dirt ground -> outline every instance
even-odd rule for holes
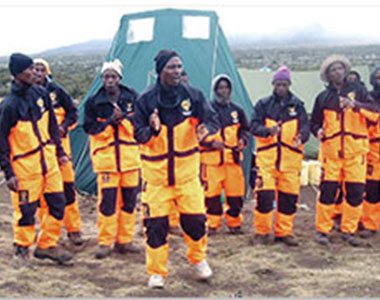
[[[301,244],[298,248],[289,248],[280,244],[265,246],[252,246],[250,243],[253,201],[247,202],[244,209],[245,220],[244,225],[245,234],[240,236],[231,236],[225,231],[209,239],[209,262],[214,272],[214,277],[208,282],[197,282],[185,257],[185,245],[181,237],[170,237],[171,250],[169,267],[170,273],[164,290],[150,290],[147,286],[148,277],[145,271],[145,253],[125,255],[112,254],[110,258],[100,261],[93,258],[96,242],[96,209],[94,199],[87,197],[80,197],[80,204],[83,221],[83,231],[88,241],[83,249],[70,249],[76,253],[72,263],[63,267],[47,261],[32,260],[32,268],[19,268],[13,258],[12,237],[12,214],[8,190],[3,185],[0,189],[0,297],[124,297],[128,296],[163,297],[173,296],[180,297],[246,297],[329,296],[339,297],[380,296],[380,236],[370,239],[365,247],[353,248],[345,244],[337,237],[328,248],[318,245],[313,241],[314,233],[314,213],[315,191],[310,187],[302,188],[302,206],[299,210],[295,227],[295,232]],[[136,234],[136,242],[143,247],[143,238]],[[63,233],[61,242],[68,247],[67,241]]]

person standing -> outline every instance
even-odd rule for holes
[[[52,74],[50,66],[48,62],[41,58],[34,59],[34,71],[36,75],[36,84],[46,88],[49,94],[58,124],[59,132],[63,148],[65,152],[70,158],[67,164],[61,167],[61,173],[63,181],[64,191],[66,201],[65,206],[64,224],[66,228],[68,238],[74,245],[78,246],[82,245],[84,241],[81,235],[81,219],[78,204],[76,197],[74,185],[75,176],[71,159],[71,149],[69,133],[76,125],[78,117],[77,110],[70,95],[52,79]],[[42,200],[38,214],[40,222],[48,210],[46,203]]]
[[[132,119],[135,109],[135,102],[138,96],[136,91],[120,83],[123,76],[122,65],[119,60],[104,63],[101,70],[102,86],[97,92],[88,99],[85,105],[85,114],[83,128],[90,138],[90,150],[93,169],[97,175],[98,193],[98,247],[94,257],[102,260],[111,254],[113,244],[115,250],[123,255],[129,252],[140,252],[139,248],[132,243],[135,231],[136,215],[136,198],[139,191],[140,173],[140,166],[139,147],[133,136],[134,130]]]
[[[212,271],[206,260],[206,253],[207,243],[204,195],[199,176],[200,163],[199,142],[203,141],[208,135],[216,133],[215,113],[211,109],[200,91],[190,86],[181,84],[182,60],[177,52],[170,50],[160,50],[155,59],[158,78],[156,84],[141,95],[137,102],[134,119],[135,129],[135,138],[139,142],[141,152],[143,185],[142,190],[142,203],[144,211],[144,225],[146,229],[146,257],[147,271],[150,276],[148,286],[154,288],[162,288],[164,284],[164,279],[168,274],[167,266],[169,247],[167,239],[169,228],[169,215],[171,206],[174,201],[180,214],[180,222],[187,248],[187,258],[194,267],[197,275],[200,279],[206,279],[212,276]]]
[[[65,200],[63,190],[62,178],[59,169],[59,165],[65,165],[68,161],[59,137],[59,130],[49,95],[46,90],[34,84],[35,78],[33,67],[33,59],[21,53],[14,53],[10,56],[9,67],[10,72],[14,78],[12,82],[10,94],[3,101],[0,119],[0,162],[1,168],[4,172],[7,185],[11,192],[11,198],[14,210],[14,226],[13,224],[15,254],[19,261],[27,263],[29,256],[29,249],[34,243],[36,238],[35,217],[40,198],[44,198],[49,209],[41,224],[41,229],[36,242],[37,246],[34,252],[34,256],[39,259],[49,259],[62,264],[72,259],[71,253],[57,246],[61,231],[64,214]]]
[[[293,226],[297,208],[297,203],[300,192],[300,176],[302,165],[304,145],[309,138],[309,127],[307,114],[303,102],[290,91],[291,79],[290,70],[285,66],[281,66],[274,74],[272,82],[273,88],[273,94],[258,101],[255,105],[251,122],[251,133],[256,137],[256,162],[258,170],[256,180],[256,206],[254,212],[254,226],[255,230],[254,243],[268,244],[270,240],[270,234],[272,230],[273,214],[273,202],[276,201],[276,220],[274,228],[275,241],[282,242],[289,246],[298,246],[298,242],[293,235]]]
[[[209,235],[217,232],[222,227],[223,206],[221,200],[221,194],[224,189],[226,204],[225,216],[230,233],[235,234],[242,233],[241,228],[243,217],[241,212],[243,205],[243,201],[245,190],[245,179],[241,163],[243,159],[243,150],[248,145],[249,133],[249,124],[242,108],[231,100],[232,86],[232,80],[226,75],[222,74],[215,77],[213,81],[213,89],[215,98],[211,105],[217,114],[220,124],[219,136],[210,141],[203,143],[204,149],[201,150],[201,159],[202,163],[201,176],[205,189],[205,200],[207,212],[207,220]]]
[[[359,234],[361,238],[369,238],[376,234],[379,229],[380,223],[380,117],[377,122],[369,122],[369,151],[367,157],[368,164],[367,169],[365,193],[363,204],[363,214],[361,218],[361,222],[363,229]],[[376,106],[377,110],[380,110],[380,67],[376,67],[370,75],[370,82],[373,88],[370,92],[370,96]]]
[[[374,121],[378,120],[378,114],[372,110],[372,105],[367,102],[367,94],[363,87],[360,83],[350,83],[345,80],[351,66],[349,61],[345,56],[337,55],[332,55],[322,63],[320,73],[322,81],[326,82],[326,88],[316,98],[312,113],[310,125],[312,133],[320,140],[320,148],[322,163],[322,177],[320,187],[320,192],[317,198],[316,213],[316,242],[322,245],[329,245],[329,235],[333,227],[333,219],[335,211],[334,203],[337,195],[339,185],[342,184],[344,197],[342,208],[342,213],[340,230],[342,239],[346,241],[353,246],[358,246],[362,243],[355,235],[361,217],[367,167],[367,161],[366,156],[369,149],[368,130],[367,121]]]

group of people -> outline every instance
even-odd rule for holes
[[[207,238],[221,231],[223,216],[230,234],[242,234],[242,210],[245,191],[245,179],[241,164],[251,135],[255,138],[257,175],[255,180],[254,243],[270,243],[273,229],[275,241],[296,247],[299,243],[292,232],[300,190],[300,177],[304,148],[311,131],[320,141],[319,158],[322,164],[322,178],[316,206],[316,242],[327,246],[337,214],[341,216],[340,231],[343,239],[353,246],[361,245],[357,233],[359,226],[361,238],[376,234],[380,220],[380,68],[376,68],[371,75],[372,91],[368,93],[359,80],[349,79],[350,63],[344,56],[332,55],[322,63],[320,74],[327,87],[317,97],[309,120],[304,104],[290,89],[292,80],[290,70],[284,65],[273,74],[273,94],[256,102],[250,123],[244,111],[232,98],[233,80],[223,73],[215,77],[212,84],[214,98],[208,102],[201,91],[189,85],[180,55],[172,50],[161,50],[154,59],[158,81],[140,95],[132,88],[121,83],[125,72],[119,60],[104,63],[101,70],[102,87],[85,102],[83,128],[89,137],[92,168],[97,175],[98,197],[97,212],[98,244],[95,254],[96,259],[107,258],[113,250],[122,254],[141,251],[133,242],[136,220],[136,198],[141,193],[146,243],[146,263],[150,288],[161,288],[168,273],[168,233],[180,231],[187,245],[187,257],[200,280],[212,277],[212,271],[206,260]],[[80,215],[74,189],[74,172],[72,166],[69,133],[77,124],[78,114],[72,99],[53,79],[49,65],[44,59],[33,60],[19,52],[10,56],[9,68],[13,78],[10,94],[3,101],[0,108],[0,163],[10,190],[14,211],[14,244],[16,257],[26,262],[29,257],[29,249],[36,239],[35,218],[37,214],[40,227],[33,256],[63,263],[71,259],[72,254],[57,245],[62,225],[66,227],[69,240],[75,245],[83,244]],[[220,200],[224,192],[225,204]]]

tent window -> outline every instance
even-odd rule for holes
[[[206,16],[185,16],[183,17],[182,26],[182,34],[183,38],[190,39],[209,39],[210,35],[210,18]]]
[[[129,20],[128,26],[127,39],[127,44],[131,44],[135,43],[152,41],[153,40],[154,30],[154,25],[155,19],[153,18],[145,18],[141,19],[135,19]]]

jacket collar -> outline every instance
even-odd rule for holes
[[[288,95],[285,99],[285,102],[283,102],[287,105],[295,105],[297,103],[297,99],[291,91],[290,92],[289,90]],[[280,98],[273,92],[272,96],[271,96],[274,101],[279,101]]]
[[[11,86],[11,92],[16,95],[21,96],[25,95],[28,90],[31,86],[29,85],[22,84],[18,84],[14,81],[12,81]]]
[[[103,85],[97,92],[95,96],[95,103],[98,104],[102,104],[109,103],[109,98]],[[125,86],[120,84],[120,94],[118,99],[118,103],[121,100],[128,100],[128,94],[130,93],[130,89]]]

